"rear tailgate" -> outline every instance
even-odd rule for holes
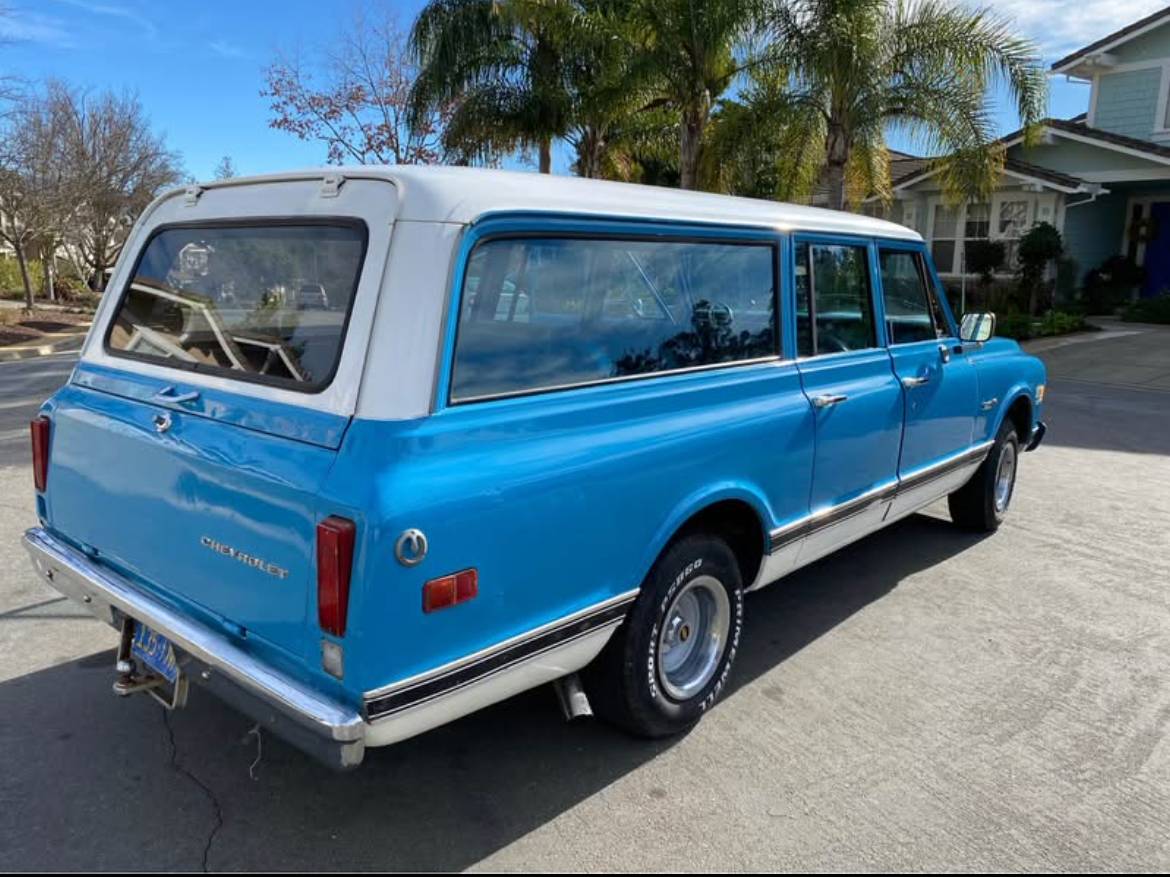
[[[72,381],[51,400],[52,444],[48,482],[41,511],[49,528],[176,604],[188,607],[240,637],[257,637],[300,659],[316,655],[320,634],[316,625],[315,526],[332,511],[320,507],[318,491],[330,468],[352,414],[397,201],[391,183],[348,179],[335,195],[324,195],[320,178],[237,185],[161,202],[132,237]],[[298,293],[311,284],[326,292],[310,301]]]

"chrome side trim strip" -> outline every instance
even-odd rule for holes
[[[838,505],[827,507],[771,532],[770,537],[770,551],[774,552],[814,532],[842,521],[864,511],[875,504],[893,498],[897,490],[897,483],[893,482],[872,489],[852,499]]]
[[[924,467],[887,485],[882,485],[843,503],[825,508],[771,531],[769,542],[771,554],[778,551],[792,543],[863,512],[874,504],[894,499],[900,494],[934,480],[945,476],[977,460],[981,462],[991,448],[993,441],[986,441],[950,457]]]
[[[638,593],[636,589],[614,597],[450,663],[364,694],[365,712],[369,721],[377,720],[457,690],[552,649],[559,647],[604,628],[619,625]]]
[[[995,442],[990,439],[953,456],[929,465],[899,478],[898,492],[903,492],[935,479],[943,477],[964,466],[976,461],[982,462]]]

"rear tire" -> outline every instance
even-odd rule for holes
[[[1007,513],[1014,491],[1020,451],[1020,442],[1013,423],[1006,418],[999,430],[995,441],[987,457],[967,483],[948,497],[949,512],[954,523],[964,529],[988,533],[996,531]]]
[[[595,714],[634,734],[654,739],[689,730],[716,701],[725,687],[738,647],[743,621],[743,586],[735,556],[724,540],[705,534],[692,534],[671,544],[651,569],[632,608],[600,656],[583,672],[583,681]]]

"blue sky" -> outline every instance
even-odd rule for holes
[[[169,144],[182,154],[187,170],[197,178],[209,177],[222,155],[231,155],[240,173],[255,173],[324,163],[324,145],[302,142],[290,135],[269,129],[267,101],[258,94],[263,86],[263,69],[279,51],[310,51],[321,46],[351,18],[356,0],[161,0],[3,0],[9,14],[0,21],[0,72],[32,80],[55,76],[85,87],[137,91],[156,127],[166,133]],[[1128,0],[1092,4],[1079,0],[990,0],[990,4],[1016,20],[1021,31],[1038,41],[1048,62],[1166,4],[1167,0]],[[1052,79],[1050,114],[1068,117],[1087,109],[1088,86]],[[385,0],[406,26],[424,0]],[[997,117],[1002,133],[1015,128],[1015,115],[1003,101],[997,101]],[[566,168],[567,156],[557,155],[558,171]]]

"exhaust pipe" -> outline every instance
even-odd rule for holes
[[[593,712],[577,672],[555,680],[553,684],[561,709],[566,721],[571,721],[578,718],[593,716]]]

